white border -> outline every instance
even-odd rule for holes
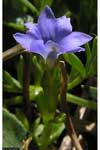
[[[98,26],[97,24],[98,30],[98,56],[97,54],[98,58],[97,57],[98,62],[97,60],[98,68],[97,67],[98,71],[98,98],[97,96],[98,104],[98,109],[97,110],[98,114],[96,115],[98,115],[97,120],[98,124],[97,128],[98,126],[97,131],[97,136],[98,150],[100,150],[100,142],[99,144],[100,136],[100,26],[99,28],[100,24],[100,12],[99,14],[100,8],[100,0],[97,0],[97,7],[98,21]]]
[[[0,0],[0,150],[2,150],[2,0]]]
[[[100,15],[99,11],[100,7],[100,1],[98,0],[97,1],[97,5],[98,19],[98,62],[97,60],[98,64],[98,99],[97,97],[98,101],[98,131],[97,129],[98,133],[96,134],[98,134],[97,138],[98,142],[98,150],[100,150],[100,146],[99,142],[100,138],[100,115],[99,117],[100,113],[100,59],[99,61],[100,57],[100,26],[99,28],[100,22]],[[2,50],[3,52],[2,47],[2,33],[1,35],[2,31],[2,21],[3,23],[2,18],[2,0],[0,0],[0,150],[2,150],[2,122],[1,124],[2,120]]]

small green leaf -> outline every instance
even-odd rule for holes
[[[17,147],[21,149],[22,145],[23,138],[24,139],[25,139],[27,134],[27,130],[25,129],[23,125],[16,117],[16,116],[9,112],[8,110],[4,109],[3,110],[3,147]]]
[[[13,93],[22,93],[22,89],[19,90],[19,89],[13,86],[4,84],[3,87],[4,91],[10,93],[10,92]]]
[[[70,74],[68,78],[68,83],[72,82],[79,74],[79,72],[73,67],[72,66]]]
[[[96,100],[97,98],[97,87],[94,87],[90,86],[89,89],[90,94],[93,99]]]
[[[81,105],[79,106],[84,106],[93,110],[97,110],[97,103],[83,98],[73,95],[68,93],[69,94],[66,94],[68,102],[70,102],[74,104]]]
[[[26,27],[25,29],[24,25],[19,24],[12,22],[6,22],[5,20],[4,24],[9,27],[14,28],[12,29],[18,30],[23,32],[26,31]]]
[[[97,100],[97,87],[89,86],[85,85],[81,85],[82,88],[87,91],[88,97],[89,97],[94,100]]]
[[[85,46],[86,55],[87,59],[89,59],[90,61],[91,57],[91,52],[90,47],[88,42]]]
[[[28,132],[29,130],[29,122],[25,115],[20,109],[16,108],[16,117],[21,121],[23,125],[26,129]]]
[[[38,16],[38,11],[36,7],[28,0],[20,0],[21,3],[25,6],[30,9],[32,13],[36,13]]]
[[[93,41],[92,52],[92,56],[94,56],[97,51],[97,37],[95,37]]]
[[[86,70],[88,71],[91,60],[92,56],[89,44],[87,43],[85,46],[86,59]]]
[[[9,92],[19,92],[17,91],[21,92],[22,91],[22,87],[20,83],[14,78],[6,71],[4,71],[3,74],[4,90],[4,91]]]
[[[38,137],[38,142],[41,148],[42,147],[43,149],[47,148],[47,146],[55,142],[62,132],[64,130],[65,126],[64,122],[62,121],[58,121],[61,119],[55,119],[57,120],[53,120],[44,125],[44,130],[42,132],[40,137]]]
[[[66,114],[65,113],[61,113],[55,118],[55,122],[65,122],[66,118]]]
[[[4,105],[9,107],[11,105],[17,105],[22,103],[23,101],[23,97],[21,96],[13,96],[9,98],[4,98]]]
[[[96,36],[94,40],[93,41],[92,52],[91,56],[92,54],[91,60],[88,71],[87,75],[90,76],[92,76],[96,74],[97,72],[97,38]]]
[[[30,101],[36,100],[40,93],[43,92],[43,88],[40,86],[33,85],[35,86],[31,85],[29,87],[29,95]]]
[[[80,76],[77,76],[74,80],[68,83],[67,91],[68,90],[70,90],[80,84],[80,83],[85,79]]]
[[[33,123],[32,122],[31,129],[32,134],[34,134],[35,130],[38,126],[40,124],[41,118],[39,117],[37,118],[36,119]]]
[[[81,61],[75,54],[71,53],[72,54],[65,54],[63,55],[65,60],[66,61],[79,72],[82,77],[86,76],[85,75],[85,68],[82,62]]]
[[[39,138],[43,132],[44,126],[43,124],[39,124],[35,129],[34,132],[34,136],[37,142],[40,142],[38,141],[39,139]],[[38,144],[39,144],[40,143],[38,143]]]
[[[33,84],[37,85],[40,85],[41,83],[42,78],[45,68],[44,64],[41,58],[39,59],[38,57],[34,56],[32,59],[32,64],[33,70],[32,71],[34,78],[35,83]]]
[[[52,129],[51,130],[50,139],[50,143],[55,142],[62,132],[64,130],[65,126],[63,122],[55,122],[51,124]]]

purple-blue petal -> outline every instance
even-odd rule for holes
[[[38,19],[38,27],[42,36],[43,40],[46,42],[48,40],[54,40],[55,38],[55,31],[56,19],[51,9],[51,7],[50,9],[47,5],[40,15]]]
[[[84,51],[86,50],[82,47],[76,47],[78,48],[72,50],[66,51],[68,52],[61,50],[63,49],[60,49],[58,55],[57,53],[57,57],[62,54],[67,53],[74,53]]]
[[[25,34],[17,33],[13,35],[13,36],[18,43],[22,45],[21,46],[27,50],[27,51],[32,52],[38,54],[40,54],[45,60],[48,54],[44,44],[43,40],[35,40],[32,35],[32,34],[29,33]]]
[[[41,39],[41,34],[38,28],[38,25],[34,23],[34,24],[30,22],[24,24],[27,29],[28,29],[26,33],[30,33],[34,35],[33,36],[36,38],[34,39]]]
[[[14,39],[20,44],[22,45],[22,47],[29,51],[30,51],[30,47],[31,43],[35,40],[32,34],[26,33],[28,34],[17,33],[13,35]]]
[[[45,45],[44,44],[43,40],[37,40],[33,42],[32,42],[30,46],[31,52],[38,54],[39,54],[45,59],[46,59],[49,52],[48,51]]]
[[[71,32],[72,32],[72,26],[70,22],[70,18],[66,18],[66,16],[62,16],[62,17],[56,19],[51,9],[51,7],[50,9],[47,5],[40,15],[38,21],[38,26],[41,33],[42,37],[46,43],[47,39],[48,40],[58,41],[65,37],[67,35]]]
[[[73,50],[74,53],[74,50],[86,43],[90,41],[92,38],[92,37],[88,35],[81,32],[73,32],[71,33],[61,40],[59,43],[61,47],[61,50],[59,50],[63,52],[62,53],[68,52]]]
[[[81,47],[78,47],[78,48],[74,50],[74,52],[78,52],[85,51],[85,48]],[[73,53],[73,50],[72,51]]]
[[[57,18],[56,32],[56,35],[57,41],[61,40],[63,38],[68,35],[68,34],[72,32],[72,26],[70,20],[70,18],[66,18],[66,16],[61,16],[63,17]]]
[[[18,33],[14,34],[13,36],[18,43],[22,45],[22,47],[26,49],[28,51],[39,54],[45,59],[49,60],[49,62],[51,62],[55,60],[60,54],[72,52],[79,52],[84,50],[85,49],[79,46],[81,46],[86,43],[90,41],[92,38],[92,37],[86,34],[79,32],[72,32],[72,26],[70,20],[70,18],[66,18],[66,16],[62,16],[62,17],[56,19],[50,7],[46,6],[40,15],[37,24],[34,24],[30,22],[29,23],[25,23],[26,28],[28,29],[26,32],[26,34]]]

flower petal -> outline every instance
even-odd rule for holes
[[[82,45],[88,42],[92,39],[92,37],[88,35],[81,32],[73,32],[71,33],[60,41],[59,43],[61,47],[62,51],[61,49],[62,53],[72,51],[72,49],[74,53],[74,50],[81,46]]]
[[[53,67],[58,56],[59,50],[59,45],[56,43],[52,41],[48,41],[45,45],[47,50],[48,50],[48,54],[46,58],[46,60],[50,69],[51,68]]]
[[[74,52],[78,52],[85,51],[85,48],[81,47],[78,47],[78,48],[74,50]],[[72,50],[72,52],[73,52],[73,51]]]
[[[30,51],[34,53],[40,54],[44,59],[46,59],[49,52],[48,51],[46,48],[46,47],[43,42],[43,40],[37,40],[33,42],[32,41],[30,48],[31,50]]]
[[[16,33],[16,34],[13,35],[13,36],[17,42],[21,44],[23,48],[25,48],[27,51],[39,54],[46,59],[48,53],[47,52],[45,46],[43,42],[43,40],[35,40],[32,35],[32,34],[27,33],[27,34]]]
[[[42,37],[46,43],[47,40],[54,40],[55,38],[55,31],[56,19],[51,9],[51,7],[50,9],[47,5],[40,15],[38,21],[38,26],[41,33]]]
[[[30,29],[26,31],[28,32],[25,33],[29,33],[33,34],[33,36],[37,39],[41,39],[41,35],[39,29],[38,30],[38,25],[34,23],[34,24],[30,22],[24,24],[26,28]]]
[[[74,51],[74,53],[78,52],[85,51],[85,49],[81,47],[78,47],[75,49],[67,51],[67,53],[73,53]],[[62,54],[66,53],[66,51],[64,51],[61,49],[60,48],[58,55],[57,56],[61,55]]]
[[[34,41],[32,40],[36,40],[33,38],[33,35],[28,33],[27,34],[17,33],[13,35],[14,39],[20,44],[23,46],[22,47],[29,51],[30,51],[30,44]]]
[[[70,18],[66,18],[66,16],[61,16],[63,17],[57,18],[57,28],[56,35],[57,41],[61,40],[63,38],[68,35],[68,34],[72,32],[72,26],[70,22]]]

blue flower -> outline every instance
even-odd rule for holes
[[[79,52],[84,50],[85,49],[79,46],[81,46],[86,43],[90,41],[92,38],[92,37],[84,33],[80,32],[72,32],[72,26],[70,22],[70,18],[66,18],[66,16],[63,16],[59,18],[55,18],[54,14],[51,9],[50,7],[46,6],[40,15],[38,19],[38,22],[33,24],[34,23],[25,23],[26,28],[28,28],[28,29],[25,34],[19,33],[14,34],[13,36],[18,43],[22,45],[22,47],[26,49],[27,51],[39,54],[45,59],[46,59],[49,57],[56,59],[60,54],[74,52]]]

